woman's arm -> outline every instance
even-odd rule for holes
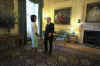
[[[38,37],[38,28],[36,24],[35,25],[35,33]]]

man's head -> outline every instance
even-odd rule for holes
[[[31,15],[31,20],[32,22],[36,22],[36,15]]]
[[[49,16],[47,19],[47,23],[50,23],[51,22],[51,18]]]

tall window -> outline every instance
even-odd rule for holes
[[[32,30],[31,26],[32,28],[31,23],[31,21],[30,16],[34,14],[35,15],[37,16],[37,20],[36,23],[38,27],[38,31],[39,33],[39,28],[38,15],[39,4],[36,4],[30,1],[31,0],[26,0],[26,10],[27,22],[27,34],[29,37]]]

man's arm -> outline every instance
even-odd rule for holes
[[[54,33],[54,24],[52,24],[51,33]]]

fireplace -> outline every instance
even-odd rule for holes
[[[100,45],[100,23],[84,23],[83,25],[84,33],[83,42],[86,43],[91,44]]]
[[[96,31],[86,30],[84,32],[84,43],[86,43],[91,44],[100,45],[100,31]]]

